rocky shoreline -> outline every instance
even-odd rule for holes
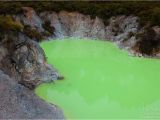
[[[151,27],[147,25],[142,27],[139,22],[139,18],[138,17],[133,15],[127,16],[123,15],[119,16],[114,16],[105,20],[101,20],[103,19],[97,17],[93,18],[89,15],[84,15],[80,13],[76,12],[70,12],[64,11],[56,12],[52,11],[46,12],[48,11],[42,12],[37,14],[34,10],[33,8],[27,7],[23,7],[23,14],[14,16],[15,20],[21,23],[25,26],[30,26],[31,30],[36,30],[42,37],[44,39],[50,39],[48,38],[56,39],[60,39],[68,37],[71,37],[86,38],[104,40],[115,42],[120,48],[125,49],[131,54],[134,56],[154,57],[159,58],[159,46],[157,47],[158,51],[154,52],[153,48],[158,46],[152,46],[156,40],[157,41],[158,41],[160,34],[160,27],[158,26],[153,26]],[[148,47],[147,44],[141,42],[144,36],[146,36],[151,39],[144,41],[149,43]],[[143,44],[144,44],[145,44],[146,50],[147,51],[148,49],[148,53],[143,51]],[[147,36],[148,32],[152,31],[153,35]],[[43,33],[47,33],[48,32],[52,33],[48,36]],[[38,39],[35,35],[32,39]],[[139,44],[142,44],[140,47],[139,48]],[[155,38],[151,38],[149,37],[154,37]]]
[[[146,31],[146,27],[140,27],[138,17],[134,16],[123,16],[112,17],[107,20],[107,25],[104,24],[103,20],[97,17],[92,19],[89,15],[84,15],[77,12],[72,12],[62,11],[58,13],[54,12],[42,12],[38,14],[35,12],[33,8],[27,7],[22,7],[23,12],[20,14],[12,15],[13,21],[21,24],[24,27],[18,31],[8,29],[6,33],[2,33],[2,37],[0,43],[0,75],[0,86],[1,92],[0,105],[2,109],[0,109],[0,118],[8,119],[9,118],[15,119],[18,118],[24,119],[28,118],[55,119],[65,119],[62,111],[54,105],[50,105],[44,102],[37,97],[36,96],[31,89],[33,89],[38,85],[44,82],[50,82],[56,80],[60,77],[55,69],[51,65],[47,64],[45,54],[43,50],[39,45],[38,41],[45,39],[60,39],[68,37],[88,38],[104,40],[108,40],[116,43],[120,48],[129,51],[130,54],[134,56],[154,57],[158,58],[160,57],[160,53],[158,48],[154,48],[149,50],[148,54],[142,52],[145,47],[143,45],[143,38],[148,38],[148,44],[152,45],[150,41],[153,40],[156,44],[160,36],[160,26],[155,26],[149,29],[153,32],[153,36],[149,39],[148,33]]]

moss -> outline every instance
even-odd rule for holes
[[[42,41],[42,40],[46,38],[44,37],[48,37],[52,35],[53,35],[54,29],[50,26],[45,25],[45,27],[43,26],[45,29],[45,31],[43,32],[39,32],[35,29],[28,25],[24,25],[23,33],[27,35],[29,38],[34,39],[38,41]]]
[[[43,37],[42,33],[38,32],[36,29],[32,29],[29,25],[25,25],[24,28],[23,32],[29,37],[32,39],[37,39],[35,40],[40,41],[44,38]]]
[[[20,22],[14,21],[12,17],[8,15],[9,16],[0,16],[0,26],[1,32],[10,30],[17,31],[21,31],[23,28],[23,26]]]
[[[7,16],[1,15],[0,16],[0,40],[4,39],[4,33],[8,33],[10,31],[19,32],[17,31],[22,31],[24,27],[20,22],[14,21],[12,17],[8,15]]]

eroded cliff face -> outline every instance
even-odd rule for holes
[[[26,36],[24,34],[20,33],[9,32],[8,35],[6,35],[1,45],[1,49],[0,50],[2,54],[0,62],[0,66],[3,71],[10,76],[15,79],[20,83],[31,89],[43,82],[48,82],[56,80],[58,78],[58,74],[54,68],[53,70],[53,67],[46,63],[46,61],[45,54],[43,50],[36,41],[32,40]]]
[[[86,37],[96,39],[106,40],[115,41],[120,41],[126,38],[128,38],[128,34],[131,32],[133,33],[137,33],[138,29],[138,18],[133,16],[129,16],[127,17],[125,16],[113,17],[105,21],[108,21],[108,25],[104,25],[104,21],[101,19],[97,17],[93,19],[88,15],[88,16],[75,12],[69,13],[71,12],[62,11],[59,13],[51,12],[53,13],[45,12],[40,14],[40,18],[39,19],[47,20],[51,22],[51,27],[52,25],[55,29],[55,36],[56,38],[71,37],[78,37],[82,38]]]
[[[54,31],[55,38],[75,37],[82,38],[89,38],[103,40],[111,41],[117,44],[120,48],[125,49],[130,52],[129,53],[129,54],[134,56],[159,57],[159,54],[152,54],[148,55],[142,52],[137,44],[142,39],[141,37],[147,35],[146,31],[148,28],[144,27],[140,27],[139,22],[139,18],[135,16],[123,16],[112,17],[107,20],[103,20],[97,17],[95,18],[91,18],[88,14],[88,16],[75,12],[70,12],[62,11],[58,13],[52,12],[47,12],[41,13],[39,19],[41,19],[45,21],[50,21],[53,28],[55,28]],[[152,28],[150,28],[154,31],[156,36],[158,36],[160,32],[159,31],[159,26],[155,26]],[[152,49],[153,46],[148,46],[144,43],[141,44],[143,44]],[[106,26],[104,22],[108,24]]]
[[[37,15],[35,11],[31,8],[25,7],[25,11],[23,15],[20,15],[16,16],[16,20],[19,20],[23,25],[27,25],[31,27],[32,29],[36,29],[41,35],[43,35],[44,39],[51,38],[53,39],[60,38],[60,39],[68,37],[89,38],[96,39],[113,41],[114,42],[121,48],[128,50],[131,55],[138,56],[155,57],[159,57],[159,50],[158,48],[158,52],[154,52],[154,47],[157,48],[157,46],[152,46],[152,40],[149,40],[149,45],[148,47],[145,43],[139,42],[143,39],[142,36],[145,36],[147,29],[148,31],[147,25],[143,27],[142,28],[139,24],[139,18],[135,16],[129,15],[131,16],[123,16],[125,15],[108,18],[107,20],[103,20],[97,17],[93,18],[92,18],[88,15],[84,15],[77,12],[72,12],[62,11],[58,13],[54,12],[55,11],[49,12],[44,12],[40,13]],[[52,29],[51,34],[50,36],[45,36],[45,33],[49,30],[43,25],[47,22],[48,24],[48,28]],[[155,26],[150,28],[151,29],[155,32],[156,36],[160,33],[158,30],[160,26]],[[142,45],[147,46],[146,52],[149,48],[149,52],[143,53],[143,49],[142,51],[140,47],[144,46]],[[158,46],[160,46],[159,43]]]

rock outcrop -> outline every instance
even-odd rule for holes
[[[32,91],[25,87],[17,83],[17,81],[11,78],[0,70],[0,119],[64,119],[63,113],[57,106],[46,103],[35,95]]]
[[[53,13],[45,12],[40,14],[41,19],[46,20],[51,22],[51,26],[55,28],[55,32],[54,33],[56,38],[72,37],[85,38],[103,39],[105,39],[105,26],[102,20],[103,19],[101,19],[97,17],[94,19],[92,19],[89,15],[85,15],[75,12],[70,12],[62,11],[59,13],[51,12]]]
[[[0,98],[0,119],[64,119],[63,112],[57,106],[46,103],[34,94],[34,93],[35,92],[30,90],[33,89],[38,85],[41,83],[46,82],[50,82],[58,79],[58,74],[56,70],[50,65],[46,63],[46,59],[45,54],[43,50],[37,42],[31,39],[25,35],[22,31],[17,31],[9,30],[4,32],[2,38],[0,42]]]
[[[35,88],[35,86],[36,86],[43,82],[50,82],[58,79],[58,74],[56,70],[52,68],[52,66],[46,63],[45,53],[44,52],[37,42],[32,40],[26,36],[24,34],[20,33],[9,32],[1,45],[1,49],[0,50],[2,54],[0,64],[1,69],[7,74],[11,76],[11,77],[15,79],[20,83],[31,89]]]
[[[120,48],[128,50],[130,54],[136,56],[157,57],[159,56],[159,52],[154,53],[154,45],[151,51],[151,53],[143,53],[143,51],[141,51],[140,45],[136,44],[142,39],[141,35],[145,36],[146,32],[144,32],[148,29],[146,26],[142,27],[140,27],[139,22],[139,18],[135,16],[132,15],[128,16],[124,16],[124,15],[108,18],[107,20],[103,20],[97,17],[93,18],[91,18],[91,16],[82,14],[77,12],[73,12],[61,11],[57,13],[53,11],[47,12],[42,12],[37,15],[35,11],[31,8],[27,7],[24,7],[23,10],[24,11],[22,15],[19,15],[15,17],[17,21],[22,22],[23,25],[27,25],[39,32],[45,39],[50,38],[54,39],[59,38],[73,37],[84,38],[98,39],[103,40],[107,40],[115,42]],[[155,32],[157,35],[157,28],[156,26],[152,28]],[[50,31],[50,35],[46,37],[46,32],[47,34],[49,30]],[[47,21],[48,25],[44,27],[44,25]],[[45,29],[48,28],[50,29]]]
[[[110,19],[106,20],[105,21],[97,17],[93,19],[89,15],[85,15],[75,12],[70,12],[62,11],[58,13],[54,12],[44,12],[39,15],[41,16],[37,18],[40,19],[44,21],[50,21],[51,25],[54,29],[54,38],[76,37],[81,38],[87,38],[105,40],[115,42],[120,48],[128,50],[130,54],[134,55],[141,56],[140,52],[133,49],[136,44],[138,40],[136,36],[139,32],[143,31],[143,28],[140,29],[138,19],[138,17],[134,16],[123,16],[111,17]],[[108,23],[106,26],[104,22]]]

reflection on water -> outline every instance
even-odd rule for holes
[[[40,86],[36,89],[36,93],[41,97],[47,101],[58,105],[64,110],[65,114],[68,118],[160,118],[160,93],[159,95],[160,87],[160,60],[132,57],[128,56],[126,52],[119,50],[116,46],[111,43],[107,42],[87,40],[63,40],[59,41],[51,41],[42,43],[42,47],[43,47],[48,58],[48,62],[54,65],[65,78],[65,80],[59,81],[49,84],[44,84]]]

